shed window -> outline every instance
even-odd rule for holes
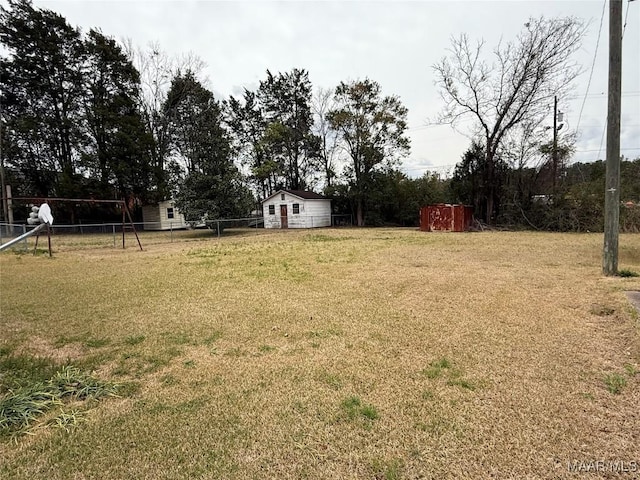
[[[269,205],[269,215],[275,215],[275,206],[273,205]]]
[[[285,200],[285,195],[283,192],[281,195],[281,200],[285,201],[283,200]]]
[[[168,207],[167,210],[167,218],[170,219],[174,219],[174,208],[172,207]]]
[[[299,204],[295,203],[297,204],[293,204],[293,214],[298,214],[300,213],[299,208]]]

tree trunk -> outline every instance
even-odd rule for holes
[[[494,155],[491,142],[487,141],[485,168],[485,184],[484,186],[486,202],[486,222],[491,225],[495,225],[495,219],[494,215],[495,211],[495,174]]]
[[[364,226],[364,215],[363,200],[360,198],[358,198],[356,204],[356,220],[357,226]]]
[[[487,195],[486,200],[486,214],[487,220],[486,220],[489,225],[495,225],[495,219],[493,215],[494,209],[494,196],[493,187],[490,187],[490,190]]]

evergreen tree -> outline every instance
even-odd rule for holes
[[[85,149],[84,164],[90,174],[99,183],[100,195],[106,198],[114,194],[119,198],[134,196],[144,201],[148,197],[151,178],[148,151],[151,138],[146,132],[136,104],[139,86],[139,74],[119,45],[112,39],[95,30],[91,30],[85,42],[86,62],[84,73],[85,92],[84,101],[87,130],[90,141]]]
[[[0,60],[0,85],[4,115],[10,143],[16,147],[11,157],[7,157],[7,165],[19,171],[25,178],[31,193],[41,195],[74,196],[81,182],[79,174],[79,152],[83,140],[82,131],[83,120],[82,103],[83,92],[82,71],[85,55],[80,32],[69,25],[63,17],[49,10],[34,8],[29,0],[8,0],[8,8],[0,7],[0,41],[6,49]]]
[[[252,197],[243,183],[241,175],[233,161],[229,136],[222,123],[223,119],[221,107],[211,92],[200,84],[191,72],[174,77],[163,111],[172,125],[170,130],[172,134],[170,142],[173,153],[178,156],[184,168],[185,176],[176,196],[176,205],[185,215],[188,221],[199,222],[204,218],[212,219],[241,217],[249,215],[253,202]]]

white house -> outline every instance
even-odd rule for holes
[[[174,200],[170,199],[158,203],[155,205],[142,206],[143,221],[145,230],[160,230],[183,229],[190,226],[185,220],[184,215],[178,211],[174,204]]]
[[[265,228],[310,228],[331,226],[331,200],[313,192],[294,190],[281,190],[262,201]]]

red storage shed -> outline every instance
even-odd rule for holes
[[[447,231],[460,232],[468,230],[472,223],[473,219],[473,207],[463,205],[441,204],[422,207],[420,211],[420,230],[425,231]]]

